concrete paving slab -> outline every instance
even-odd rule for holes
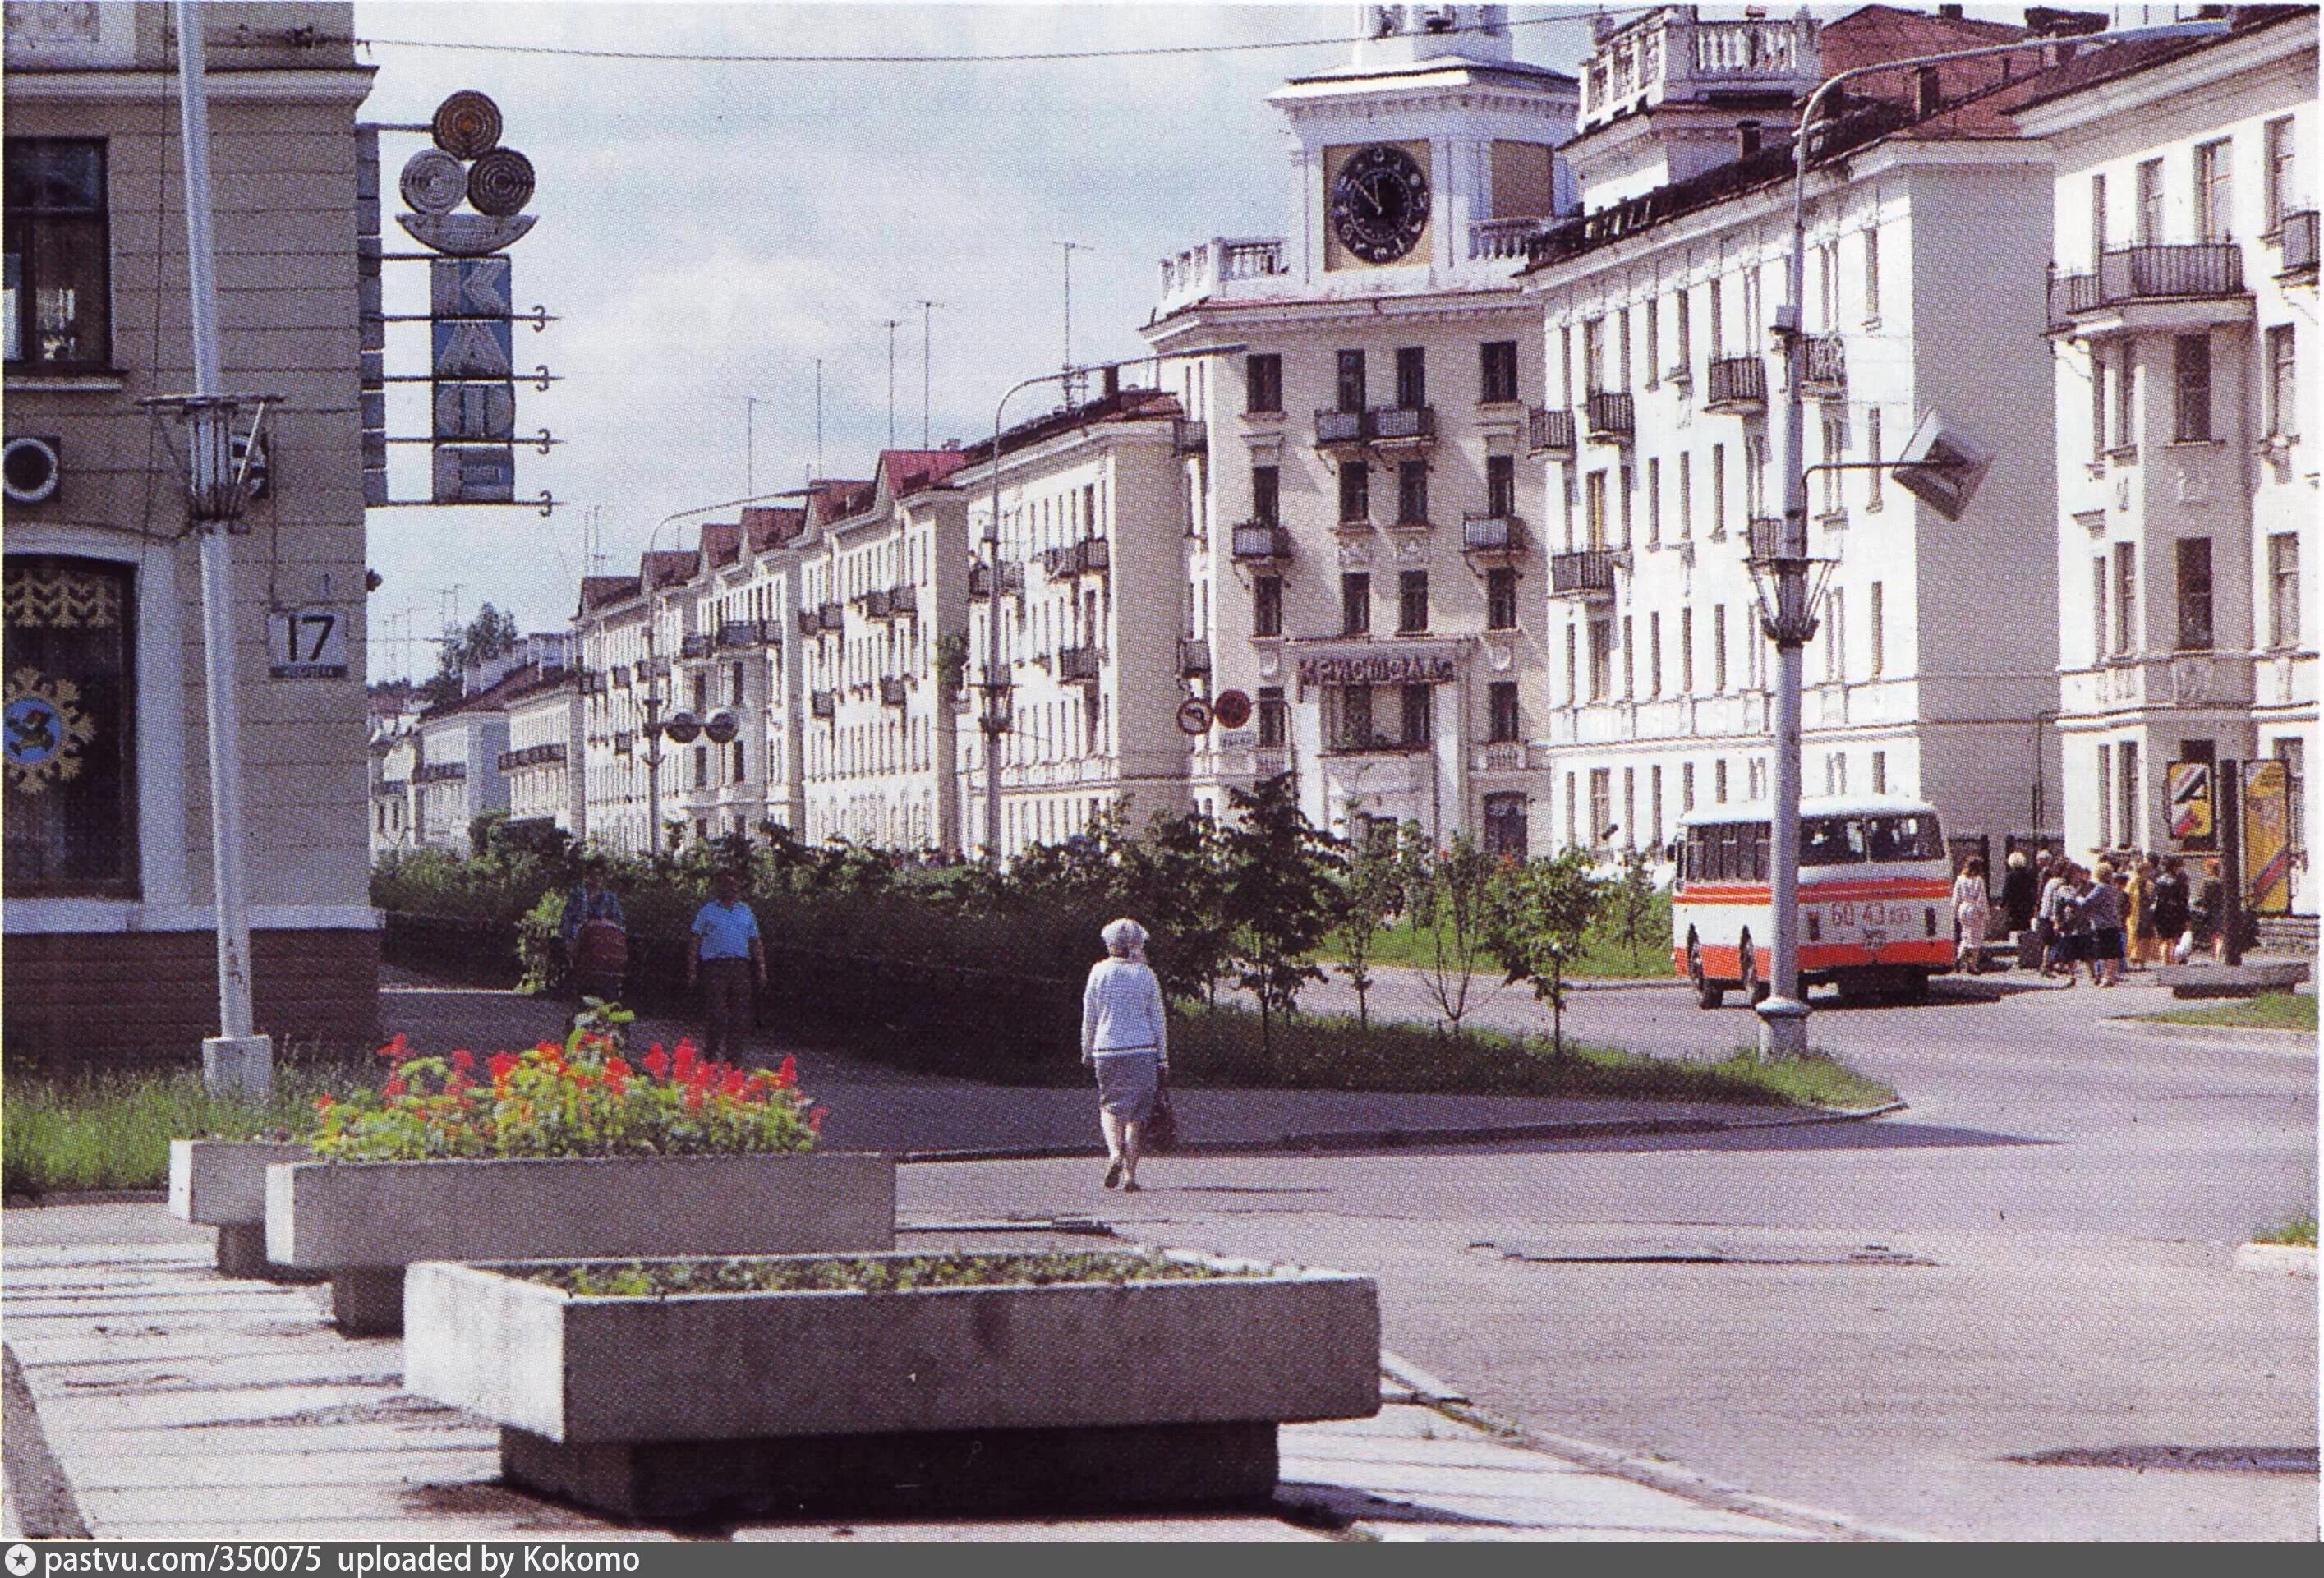
[[[1430,1492],[1418,1501],[1431,1511],[1514,1528],[1620,1529],[1796,1539],[1800,1532],[1784,1525],[1701,1507],[1659,1492],[1601,1476],[1580,1476],[1574,1488],[1581,1493],[1569,1497],[1476,1495]]]
[[[171,1521],[109,1526],[100,1533],[106,1539],[198,1543],[228,1541],[297,1543],[519,1541],[529,1543],[678,1543],[687,1536],[650,1527],[513,1520],[495,1518],[430,1518],[423,1525],[403,1517],[392,1518],[322,1518],[274,1522],[231,1519],[211,1522]]]
[[[1271,1518],[1222,1515],[1212,1517],[964,1522],[755,1525],[734,1528],[731,1537],[736,1543],[821,1543],[835,1541],[867,1543],[1016,1543],[1020,1542],[1111,1543],[1214,1542],[1219,1543],[1305,1543],[1328,1541],[1329,1536]]]
[[[276,1419],[294,1421],[306,1413],[324,1411],[346,1412],[350,1407],[375,1406],[394,1396],[392,1387],[364,1389],[346,1387],[289,1386],[129,1398],[78,1398],[35,1388],[37,1401],[54,1439],[89,1431],[151,1430],[253,1424]]]
[[[1554,1455],[1476,1440],[1360,1435],[1343,1438],[1318,1431],[1301,1439],[1295,1449],[1286,1442],[1283,1456],[1314,1465],[1374,1465],[1384,1469],[1403,1466],[1435,1468],[1519,1471],[1529,1473],[1591,1472],[1580,1464]]]
[[[424,1447],[408,1444],[398,1451],[256,1451],[243,1444],[229,1452],[213,1452],[194,1456],[91,1456],[75,1480],[76,1489],[84,1498],[97,1491],[175,1490],[183,1494],[215,1490],[235,1491],[233,1500],[239,1506],[242,1491],[253,1487],[297,1487],[490,1482],[499,1475],[497,1442]]]
[[[437,1538],[432,1527],[437,1518],[466,1518],[498,1522],[504,1527],[595,1528],[604,1526],[600,1518],[483,1481],[456,1477],[442,1481],[309,1484],[241,1487],[230,1496],[206,1499],[243,1523],[288,1524],[327,1520],[408,1528],[401,1538]],[[189,1509],[186,1487],[82,1490],[76,1486],[77,1498],[92,1531],[109,1537],[116,1526],[157,1525],[185,1518]]]
[[[133,1459],[198,1459],[243,1453],[378,1453],[384,1459],[401,1453],[453,1450],[497,1451],[497,1430],[455,1414],[444,1424],[309,1426],[269,1426],[217,1429],[93,1432],[75,1438],[74,1463],[118,1462]]]

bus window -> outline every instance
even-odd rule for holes
[[[1751,881],[1766,882],[1770,877],[1770,830],[1766,824],[1762,823],[1748,828]]]
[[[1858,818],[1836,817],[1803,818],[1800,863],[1803,866],[1821,866],[1861,863],[1865,858],[1865,827]]]
[[[1876,861],[1920,861],[1943,858],[1944,849],[1935,817],[1924,814],[1867,817],[1865,839],[1869,859]]]

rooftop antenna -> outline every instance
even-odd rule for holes
[[[823,359],[817,356],[814,361],[815,445],[814,457],[814,476],[824,475],[824,439],[822,376]]]
[[[888,410],[887,448],[893,449],[895,446],[895,364],[896,331],[899,325],[898,319],[882,320],[888,332]]]
[[[921,447],[924,450],[931,446],[930,411],[931,367],[931,325],[933,309],[946,305],[938,301],[921,300],[917,302],[923,311],[923,401]]]
[[[761,397],[748,394],[741,396],[728,396],[724,398],[743,403],[746,409],[746,480],[745,497],[755,497],[754,420],[756,404],[771,402]]]
[[[1071,257],[1075,250],[1097,250],[1089,245],[1068,240],[1054,242],[1063,250],[1064,266],[1064,330],[1063,391],[1065,403],[1069,408],[1081,403],[1084,380],[1074,370],[1071,339]]]

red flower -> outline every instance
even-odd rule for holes
[[[698,1055],[690,1038],[682,1038],[678,1045],[672,1067],[674,1077],[683,1081],[687,1080],[696,1063]]]
[[[383,1087],[383,1094],[389,1097],[401,1097],[407,1094],[408,1087],[406,1080],[400,1073],[390,1078]]]
[[[378,1049],[376,1056],[386,1060],[400,1061],[404,1057],[408,1044],[405,1035],[400,1032],[386,1044]]]
[[[533,1051],[541,1054],[554,1054],[559,1050],[558,1043],[544,1039],[536,1043]]]
[[[617,1056],[606,1058],[604,1066],[604,1073],[607,1079],[627,1078],[632,1071],[625,1060]]]
[[[687,1112],[698,1111],[704,1102],[704,1092],[698,1087],[689,1087],[683,1097],[683,1105]]]
[[[474,1057],[467,1049],[454,1049],[449,1056],[449,1061],[454,1067],[464,1070],[472,1069],[475,1066]]]
[[[318,1112],[327,1113],[335,1103],[333,1096],[327,1093],[316,1098],[315,1105]]]
[[[796,1084],[797,1076],[796,1058],[787,1054],[773,1076],[775,1084],[787,1089]]]
[[[643,1066],[650,1074],[658,1077],[666,1074],[669,1067],[669,1059],[660,1044],[655,1042],[641,1061]]]
[[[492,1055],[488,1061],[488,1070],[496,1083],[503,1082],[509,1078],[517,1068],[519,1061],[515,1056],[507,1052],[499,1052]]]
[[[447,1079],[445,1088],[447,1094],[456,1095],[467,1090],[474,1082],[465,1074],[456,1071]]]
[[[730,1070],[722,1083],[721,1089],[723,1095],[731,1098],[741,1098],[750,1083],[749,1076],[742,1070]]]
[[[816,1106],[810,1109],[807,1116],[806,1122],[810,1132],[819,1134],[820,1129],[827,1112],[827,1108]]]

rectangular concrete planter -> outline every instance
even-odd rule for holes
[[[267,1260],[264,1238],[266,1167],[275,1163],[313,1159],[311,1150],[304,1143],[264,1140],[174,1140],[171,1141],[168,1207],[180,1220],[217,1228],[217,1264],[224,1276],[293,1281],[316,1279],[315,1274],[301,1274]]]
[[[859,1153],[276,1163],[266,1169],[265,1235],[268,1258],[293,1268],[330,1272],[335,1320],[348,1334],[378,1334],[402,1330],[404,1267],[416,1261],[646,1256],[763,1254],[890,1249],[894,1242],[895,1170],[892,1158]]]
[[[2170,989],[2176,999],[2255,998],[2267,992],[2292,991],[2309,979],[2310,966],[2302,961],[2273,961],[2263,963],[2247,963],[2231,968],[2223,964],[2165,966],[2156,971],[2157,983]]]
[[[1331,1271],[1267,1267],[1263,1275],[1206,1280],[934,1287],[895,1292],[812,1291],[582,1298],[510,1273],[521,1268],[434,1264],[413,1268],[407,1297],[406,1388],[499,1422],[505,1478],[628,1518],[1185,1504],[1262,1500],[1276,1482],[1277,1423],[1372,1416],[1379,1407],[1378,1294],[1371,1279]]]

